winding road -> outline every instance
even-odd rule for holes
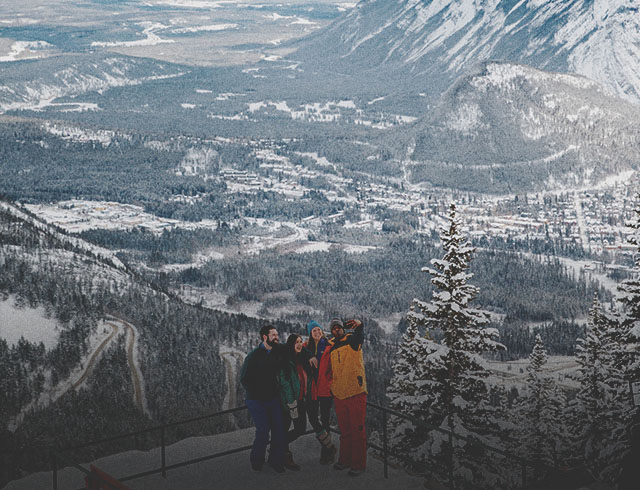
[[[221,345],[220,348],[220,355],[224,363],[227,377],[227,391],[223,403],[222,409],[224,410],[236,407],[238,403],[236,396],[236,391],[237,383],[239,382],[237,365],[243,361],[246,353],[230,347]],[[233,425],[236,426],[236,421],[234,416],[230,414],[230,420]]]
[[[109,345],[119,330],[117,326],[111,322],[107,324],[112,327],[113,330],[109,336],[103,340],[90,356],[89,362],[87,364],[79,379],[71,385],[70,389],[76,390],[82,385],[83,385],[93,371],[96,363],[101,353],[103,352],[107,345]]]
[[[137,357],[137,332],[136,328],[124,320],[113,316],[108,316],[102,324],[111,327],[111,332],[105,337],[101,338],[101,334],[94,334],[90,340],[93,345],[97,344],[95,348],[91,350],[80,364],[70,375],[67,379],[61,380],[56,384],[43,391],[38,398],[33,400],[22,408],[20,412],[7,424],[9,429],[15,431],[24,419],[25,414],[37,407],[43,407],[55,402],[66,393],[71,390],[77,391],[86,384],[101,356],[117,337],[121,334],[126,334],[126,353],[133,386],[133,398],[135,406],[147,416],[151,417],[148,407],[144,387],[144,379],[142,375]],[[235,370],[227,368],[230,383],[232,375],[235,380]],[[230,390],[233,397],[235,403],[235,390]]]
[[[136,357],[137,349],[136,337],[137,333],[136,329],[129,323],[124,320],[114,317],[109,318],[114,322],[118,322],[125,332],[127,341],[126,348],[127,360],[131,375],[134,391],[133,396],[136,407],[148,416],[150,416],[146,401],[146,397],[144,389],[144,380]],[[109,324],[113,326],[110,322]]]

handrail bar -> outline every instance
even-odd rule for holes
[[[159,473],[166,477],[166,471],[251,449],[252,446],[244,446],[189,460],[168,465],[165,463],[164,452],[165,445],[164,432],[166,428],[234,413],[246,410],[247,406],[240,406],[234,408],[158,425],[144,429],[81,444],[63,449],[56,448],[49,446],[54,464],[53,489],[57,490],[57,469],[55,453],[75,450],[154,431],[161,431],[161,448],[162,454],[161,467],[118,479],[123,482]],[[521,465],[524,488],[526,480],[526,467],[534,467],[523,458],[487,444],[480,440],[457,434],[447,429],[433,425],[420,419],[377,404],[367,400],[367,406],[383,412],[383,448],[368,441],[368,446],[383,452],[385,478],[387,478],[387,472],[388,456],[403,458],[387,447],[387,437],[386,432],[387,414],[407,420],[424,427],[447,435],[451,438],[455,438],[476,444],[489,450],[516,461]],[[84,472],[88,471],[76,463],[72,465]],[[304,435],[313,433],[313,430],[307,430]]]
[[[478,444],[494,452],[515,460],[521,463],[528,463],[525,458],[509,453],[502,449],[491,446],[478,439],[471,438],[457,434],[454,432],[428,423],[422,420],[376,404],[368,401],[367,404],[379,410],[410,421],[414,423],[446,434],[473,444]]]
[[[156,474],[163,473],[167,471],[217,458],[249,450],[252,448],[252,444],[240,447],[223,451],[209,455],[196,458],[149,470],[119,478],[118,481],[125,483],[124,482]],[[73,466],[88,474],[90,472],[78,464]],[[304,435],[308,435],[314,432],[311,430],[307,430]],[[76,490],[85,490],[83,487]],[[247,407],[238,407],[242,409]]]
[[[87,442],[79,445],[62,448],[55,448],[57,452],[62,452],[71,451],[109,442],[159,430],[206,419],[238,412],[246,409],[246,405],[234,408],[195,417],[153,426],[151,427],[117,435],[107,438]]]
[[[56,452],[62,452],[71,451],[109,442],[142,434],[207,419],[212,417],[221,416],[246,410],[246,406],[240,406],[234,408],[202,415],[195,417],[153,426],[148,428],[117,435],[107,438],[87,442],[79,445],[62,448],[56,448]],[[377,404],[367,400],[367,405],[381,411],[397,417],[405,419],[422,426],[465,441],[480,445],[494,452],[521,462],[527,463],[525,459],[489,445],[477,439],[473,439],[434,425],[417,418]]]

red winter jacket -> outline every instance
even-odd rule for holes
[[[332,397],[330,389],[331,381],[330,363],[329,361],[330,355],[329,353],[333,345],[333,342],[323,338],[327,344],[326,345],[318,358],[317,347],[316,348],[316,352],[311,352],[312,355],[318,359],[318,364],[317,373],[315,369],[312,377],[311,378],[311,399],[316,400],[320,397]],[[305,343],[305,347],[309,350],[309,342]]]

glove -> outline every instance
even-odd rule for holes
[[[293,420],[298,419],[297,399],[292,402],[287,404],[289,411],[290,418]]]
[[[361,321],[356,319],[351,319],[346,322],[346,326],[350,329],[354,329],[362,325]]]

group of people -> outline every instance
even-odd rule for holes
[[[311,320],[307,326],[307,341],[297,334],[290,334],[285,344],[280,344],[278,330],[269,324],[260,329],[260,344],[245,357],[241,373],[241,382],[246,391],[246,403],[256,428],[255,437],[250,455],[251,468],[255,471],[263,470],[270,435],[270,449],[267,463],[277,472],[300,469],[293,458],[289,444],[305,433],[308,419],[320,445],[320,464],[331,465],[337,470],[347,469],[350,476],[358,476],[365,470],[367,453],[365,423],[367,389],[362,348],[364,337],[362,323],[354,318],[344,323],[339,318],[333,318],[329,326],[332,335],[328,338],[319,324]],[[338,450],[331,439],[330,412],[334,404],[340,432],[340,447],[337,461],[334,463]]]

